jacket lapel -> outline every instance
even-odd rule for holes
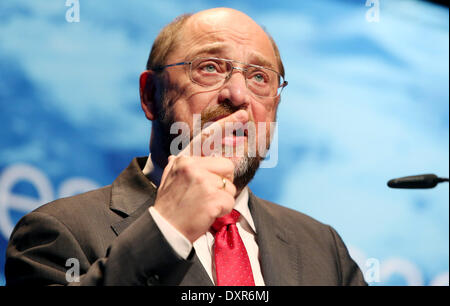
[[[180,284],[180,286],[214,286],[214,285],[206,271],[200,261],[196,254],[195,253],[193,259],[193,263],[192,265],[186,274],[186,275]]]
[[[295,246],[291,244],[290,238],[294,234],[285,226],[281,228],[281,224],[285,224],[275,209],[262,200],[256,197],[250,191],[249,202],[249,207],[253,217],[257,233],[256,240],[259,248],[261,267],[264,280],[267,286],[282,285],[299,285],[300,281],[299,277],[301,274],[299,262],[299,252]]]
[[[110,209],[123,216],[128,216],[136,212],[138,208],[145,203],[148,203],[152,205],[155,200],[157,190],[147,177],[143,174],[142,170],[147,161],[147,157],[141,157],[139,158],[134,158],[130,164],[116,179],[112,184],[111,193]]]
[[[147,156],[142,158],[135,158],[130,164],[117,178],[112,185],[112,194],[109,208],[125,218],[111,225],[112,229],[116,235],[119,235],[153,204],[156,198],[157,189],[142,172],[147,160]],[[213,286],[213,284],[198,258],[194,252],[192,260],[192,264],[185,276],[180,285],[193,286]]]

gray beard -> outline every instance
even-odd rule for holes
[[[244,156],[235,167],[234,174],[234,178],[233,182],[237,189],[238,190],[242,190],[253,178],[260,165],[261,158],[255,157]]]
[[[157,133],[160,137],[159,142],[163,147],[164,152],[167,156],[171,156],[170,147],[171,143],[178,135],[170,133],[170,129],[175,120],[174,115],[166,110],[169,108],[170,100],[165,91],[161,98],[161,106],[157,115],[156,125]],[[240,159],[234,170],[234,178],[233,183],[238,191],[242,190],[253,178],[260,165],[262,158],[258,153],[256,157],[250,157],[247,155]]]

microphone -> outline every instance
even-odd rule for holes
[[[434,174],[422,174],[424,175],[419,175],[403,177],[389,180],[387,184],[390,188],[418,189],[426,189],[433,188],[439,183],[443,182],[447,182],[450,180],[447,178],[442,178],[438,177]]]

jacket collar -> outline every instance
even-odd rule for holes
[[[249,197],[249,208],[254,220],[257,234],[256,239],[259,249],[261,267],[265,284],[266,286],[281,285],[298,285],[299,281],[299,275],[301,275],[299,252],[292,242],[293,232],[289,230],[289,226],[280,211],[274,204],[256,197],[251,191]]]
[[[148,157],[138,157],[133,159],[129,165],[116,179],[112,184],[110,209],[119,213],[120,214],[128,216],[134,212],[145,203],[153,204],[156,197],[156,188],[143,173],[142,170],[146,163]]]

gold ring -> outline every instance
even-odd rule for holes
[[[222,184],[222,189],[225,189],[226,185],[226,181],[227,182],[225,178],[223,176],[222,180],[223,186]]]

